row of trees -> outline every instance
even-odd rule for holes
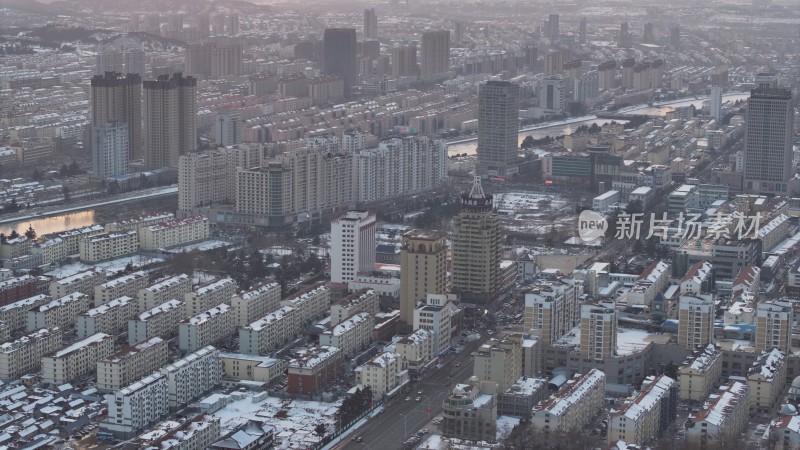
[[[338,420],[340,427],[344,427],[354,421],[371,407],[373,394],[370,386],[366,386],[358,389],[352,394],[344,399],[338,413]]]
[[[10,239],[17,239],[20,235],[16,230],[12,230],[10,234],[5,236],[5,233],[0,233],[0,242],[5,243]],[[32,240],[37,238],[37,234],[33,227],[29,225],[29,228],[24,232],[24,236]]]
[[[179,253],[173,256],[169,263],[169,270],[173,273],[190,273],[196,269],[223,274],[235,280],[241,288],[245,289],[250,287],[255,282],[267,277],[274,277],[276,282],[281,285],[283,295],[287,294],[290,283],[305,273],[317,274],[324,270],[325,264],[315,253],[285,255],[278,259],[270,254],[262,254],[257,248],[248,252],[243,249],[231,252],[224,248],[218,248],[204,252],[197,250]],[[275,267],[271,265],[276,262],[281,265]]]

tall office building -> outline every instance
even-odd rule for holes
[[[125,52],[124,57],[125,73],[129,73],[136,74],[143,78],[146,74],[145,63],[145,52],[141,49],[130,49]]]
[[[353,95],[353,90],[356,85],[358,69],[356,61],[357,44],[356,37],[356,30],[351,28],[327,28],[324,33],[323,42],[323,72],[327,75],[338,75],[343,77],[344,81],[345,96],[349,98]]]
[[[212,42],[188,45],[185,50],[186,59],[185,62],[185,68],[187,75],[195,76],[198,75],[214,79],[234,75],[240,75],[243,71],[243,47],[238,44],[220,44]]]
[[[709,102],[710,116],[714,118],[718,122],[721,118],[722,94],[722,90],[721,86],[715,85],[711,87],[710,94]]]
[[[688,295],[679,297],[678,314],[678,345],[686,349],[693,350],[704,347],[713,342],[713,337],[714,329],[713,325],[715,310],[713,296],[709,295],[696,296]]]
[[[177,168],[179,155],[195,151],[197,135],[196,118],[197,109],[196,98],[196,79],[177,73],[171,77],[164,75],[155,80],[144,81],[144,165],[149,168],[170,167]]]
[[[629,26],[628,22],[623,22],[621,25],[618,38],[618,46],[623,48],[627,48],[631,46],[631,42],[630,35]]]
[[[475,177],[471,191],[461,195],[462,211],[454,218],[452,240],[452,291],[460,296],[462,302],[480,304],[489,304],[496,298],[500,291],[501,278],[499,269],[501,254],[501,239],[499,219],[493,209],[493,196],[484,193],[480,177]]]
[[[137,13],[132,13],[130,16],[129,25],[128,29],[130,30],[128,31],[134,32],[139,31],[141,26],[141,15]]]
[[[554,75],[544,78],[540,87],[539,96],[540,105],[544,110],[544,114],[560,114],[564,111],[565,101],[565,84],[563,76],[559,75]]]
[[[108,72],[103,75],[94,76],[91,80],[91,126],[103,126],[110,122],[124,122],[128,128],[129,152],[129,160],[141,159],[142,155],[142,87],[141,76],[134,74],[129,74],[123,77],[120,73]]]
[[[197,16],[197,27],[200,38],[208,38],[210,35],[210,15],[206,12]]]
[[[585,304],[581,306],[581,328],[580,347],[581,355],[585,358],[589,358],[602,360],[616,355],[617,341],[617,315],[615,309],[597,304]]]
[[[169,25],[172,30],[182,30],[184,26],[184,18],[182,14],[174,14],[170,16],[169,17]]]
[[[394,47],[392,48],[391,53],[392,77],[416,77],[419,73],[419,69],[417,63],[417,50],[415,44],[411,44]]]
[[[460,44],[464,41],[465,25],[463,22],[456,22],[454,26],[454,43]]]
[[[519,86],[513,83],[505,81],[489,81],[479,87],[478,156],[477,175],[497,175],[502,176],[514,174],[519,170],[516,162],[518,157],[519,103]]]
[[[649,22],[644,24],[643,37],[643,42],[651,44],[655,42],[654,41],[653,24]]]
[[[217,36],[223,36],[225,33],[225,16],[222,14],[216,14],[213,19],[213,34]]]
[[[128,125],[123,122],[109,122],[103,125],[91,127],[92,139],[92,172],[94,176],[103,179],[127,173],[127,169],[129,154]]]
[[[153,34],[160,35],[160,17],[159,13],[150,13],[145,16],[145,31]]]
[[[336,283],[346,283],[354,281],[358,273],[373,272],[376,257],[375,246],[376,216],[366,211],[349,211],[343,216],[332,221],[331,226],[331,282]]]
[[[228,35],[236,37],[239,33],[239,17],[238,13],[232,13],[228,18]]]
[[[794,115],[792,90],[770,87],[753,89],[747,105],[745,130],[744,171],[745,190],[749,192],[779,194],[791,193],[790,181],[795,173],[792,154]],[[770,85],[776,86],[776,82]]]
[[[682,48],[681,41],[681,33],[680,26],[676,25],[671,28],[671,35],[670,42],[674,49],[678,50]]]
[[[217,116],[217,123],[214,127],[216,145],[224,147],[239,144],[242,138],[242,128],[243,124],[241,111],[237,110],[220,111]]]
[[[761,302],[757,305],[755,322],[756,328],[756,338],[755,340],[756,348],[760,350],[771,350],[775,348],[785,352],[791,352],[791,342],[793,315],[792,303],[787,301],[782,301],[765,301]]]
[[[598,65],[597,71],[598,75],[598,86],[600,92],[610,90],[614,88],[617,65],[616,61],[612,60],[609,60]]]
[[[414,310],[418,302],[426,299],[428,294],[446,294],[447,266],[447,254],[446,235],[440,232],[413,230],[402,235],[401,260],[400,314],[400,320],[408,327],[412,326],[414,317]]]
[[[370,8],[364,10],[364,39],[377,39],[378,35],[377,23],[377,16],[374,9]]]
[[[559,21],[560,19],[558,14],[550,14],[547,23],[547,36],[550,40],[554,42],[559,40],[560,36]]]
[[[123,53],[119,50],[106,50],[95,55],[95,66],[94,75],[102,75],[107,72],[115,72],[124,73],[123,64]]]
[[[450,44],[450,30],[441,30],[439,31],[427,31],[422,33],[421,40],[421,55],[420,74],[423,79],[448,72],[449,68]]]
[[[579,43],[584,44],[588,43],[587,42],[587,21],[586,17],[582,17],[580,21],[579,30]]]

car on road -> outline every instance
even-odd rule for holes
[[[474,356],[472,357],[476,356],[477,353],[476,352],[472,352],[471,351],[470,356]]]
[[[461,367],[461,363],[457,363],[456,362],[455,367]]]
[[[417,396],[419,397],[416,397],[415,401],[419,402],[421,401],[421,397]]]
[[[422,392],[424,391],[421,390],[417,391],[418,396],[419,395],[421,395],[424,393]]]
[[[411,399],[411,397],[407,397],[406,396],[405,401],[410,401]]]
[[[430,431],[428,429],[424,428],[420,431],[424,434],[426,434]]]

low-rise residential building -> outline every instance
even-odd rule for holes
[[[331,326],[334,326],[354,315],[360,313],[366,313],[373,315],[379,312],[379,297],[376,291],[369,289],[361,289],[354,292],[330,306]]]
[[[372,340],[372,334],[374,323],[374,319],[369,313],[359,313],[332,327],[321,334],[319,339],[320,345],[339,348],[344,358],[349,358],[355,355],[359,351],[364,349]]]
[[[147,287],[149,278],[147,272],[143,271],[139,271],[116,278],[94,287],[94,303],[96,307],[121,297],[126,297],[137,298],[138,292]]]
[[[530,378],[524,376],[520,378],[504,392],[498,394],[498,415],[502,415],[518,417],[528,419],[531,417],[533,407],[547,397],[547,380],[542,378]]]
[[[786,383],[787,371],[786,354],[774,347],[772,350],[763,352],[749,369],[747,376],[747,383],[750,389],[749,401],[751,409],[763,412],[768,412],[772,410],[780,400]]]
[[[42,264],[56,264],[66,260],[69,255],[68,250],[67,242],[60,238],[56,237],[51,239],[43,239],[39,242],[33,244],[31,248],[32,255],[40,255],[41,257]]]
[[[403,356],[397,353],[389,352],[384,352],[379,354],[360,366],[355,370],[357,383],[367,386],[370,386],[372,394],[373,400],[380,400],[385,395],[392,393],[395,389],[408,383],[409,381],[409,375],[407,367],[407,362]]]
[[[687,420],[687,426],[686,440],[691,445],[706,446],[718,442],[736,442],[740,433],[746,428],[749,418],[748,398],[749,390],[748,385],[736,381],[732,381],[721,387],[719,393],[710,395],[704,405],[696,412],[691,414]]]
[[[69,382],[96,370],[97,361],[113,353],[114,343],[114,337],[104,333],[96,333],[46,356],[42,357],[42,381],[48,383],[59,385]]]
[[[229,304],[231,298],[238,288],[235,282],[230,278],[217,279],[196,288],[192,291],[184,295],[184,301],[187,306],[187,313],[193,316],[209,309],[216,305],[223,303]]]
[[[205,450],[218,440],[220,433],[220,418],[208,415],[198,415],[182,423],[168,420],[154,427],[151,431],[139,436],[139,438],[133,441],[133,448],[155,450]]]
[[[665,375],[655,377],[648,377],[643,384],[642,390],[636,395],[627,399],[619,408],[612,410],[609,416],[607,437],[609,444],[621,440],[630,444],[641,445],[653,441],[662,435],[674,421],[677,415],[678,395],[678,382]]]
[[[680,387],[680,399],[683,401],[692,401],[696,402],[703,401],[711,392],[716,387],[721,376],[722,368],[722,352],[712,344],[710,344],[702,350],[696,352],[678,368],[678,379]]]
[[[657,294],[661,292],[666,288],[666,284],[669,280],[670,270],[670,264],[661,261],[657,261],[648,266],[640,275],[637,280],[635,286],[631,288],[626,295],[626,299],[629,305],[642,305],[650,307]]]
[[[0,345],[0,380],[7,381],[14,380],[27,373],[40,370],[43,355],[51,353],[61,347],[63,335],[59,328],[41,329],[10,342],[6,342]]]
[[[179,348],[184,351],[194,351],[215,343],[233,334],[236,328],[234,312],[232,308],[228,305],[223,303],[209,309],[185,320],[179,324]]]
[[[281,306],[289,306],[296,309],[298,314],[298,321],[301,327],[305,327],[324,317],[328,314],[330,306],[330,289],[322,283],[320,283],[297,295],[289,299],[281,301]]]
[[[268,449],[273,448],[275,429],[264,421],[250,419],[247,423],[233,430],[224,437],[208,447],[208,450],[249,450]]]
[[[800,448],[800,416],[796,415],[785,415],[780,418],[772,421],[770,425],[768,442],[775,444],[774,450],[792,450]]]
[[[73,293],[56,299],[29,310],[27,314],[27,330],[31,331],[43,328],[51,328],[58,327],[62,329],[67,329],[73,327],[76,323],[78,315],[88,310],[92,304],[88,295],[78,292]]]
[[[51,297],[56,298],[63,297],[77,292],[87,295],[90,299],[94,299],[94,287],[101,284],[106,281],[106,276],[104,271],[95,269],[89,269],[61,279],[51,281],[49,292]]]
[[[140,310],[142,311],[150,309],[174,299],[178,300],[182,300],[185,294],[191,292],[192,288],[192,280],[187,274],[180,274],[159,280],[150,286],[139,291],[138,296]]]
[[[155,371],[166,364],[168,355],[168,346],[166,341],[159,337],[153,337],[131,345],[125,345],[114,353],[97,361],[97,388],[101,390],[114,391],[130,384],[146,375]]]
[[[32,296],[37,295],[38,288],[37,279],[29,275],[22,275],[24,276],[5,279],[0,282],[0,305],[7,305]]]
[[[12,333],[19,330],[25,329],[27,325],[27,312],[32,309],[52,301],[50,295],[40,294],[20,300],[14,302],[0,307],[0,322],[4,323]]]
[[[105,395],[108,408],[108,417],[100,426],[101,431],[111,433],[119,439],[129,439],[133,437],[139,432],[162,420],[169,413],[168,392],[168,383],[167,376],[158,371],[139,380],[112,394]]]
[[[681,280],[680,291],[681,295],[692,295],[705,294],[709,292],[713,286],[713,267],[711,263],[706,261],[699,261],[691,266]]]
[[[244,327],[239,328],[239,349],[241,353],[257,355],[270,353],[279,347],[284,345],[299,332],[298,314],[296,309],[284,306]]]
[[[80,260],[89,263],[112,259],[136,253],[139,248],[139,240],[136,232],[132,230],[128,231],[122,231],[90,236],[84,238],[79,241],[79,250]]]
[[[442,435],[446,437],[478,441],[495,442],[497,430],[497,384],[490,381],[480,381],[474,376],[469,379],[469,384],[457,384],[448,397],[443,402],[442,406],[443,412]]]
[[[208,218],[200,216],[193,216],[141,227],[138,230],[138,238],[142,249],[147,250],[163,249],[189,243],[203,240],[209,238],[209,223]]]
[[[580,429],[596,415],[604,405],[605,397],[605,383],[606,377],[604,373],[596,369],[592,369],[585,374],[577,375],[558,391],[533,408],[531,422],[535,429],[544,431],[553,430],[567,431]]]
[[[438,359],[435,347],[435,337],[432,331],[427,329],[418,329],[395,343],[395,351],[403,356],[406,360],[408,365],[409,375],[412,379],[419,379],[435,364]]]
[[[288,366],[288,382],[287,391],[291,394],[313,395],[333,384],[340,375],[341,364],[343,359],[341,351],[337,348],[333,347],[319,346],[321,347],[313,347],[296,354]]]
[[[137,311],[137,304],[136,300],[130,297],[121,297],[88,310],[77,317],[77,331],[79,339],[93,334],[102,332],[113,335],[119,334],[127,328],[128,320],[135,316]]]
[[[187,316],[185,305],[182,301],[176,300],[169,300],[169,301],[140,313],[139,315],[128,321],[128,341],[130,345],[153,337],[159,336],[168,339],[173,337],[178,334],[179,322]]]
[[[127,231],[131,230],[135,231],[140,228],[174,220],[175,216],[173,213],[167,212],[158,212],[155,213],[119,220],[106,225],[106,230],[110,232]]]
[[[500,339],[491,339],[480,347],[477,351],[474,358],[474,374],[478,379],[497,383],[499,392],[503,392],[516,382],[522,375],[522,368],[521,341],[520,336],[507,336]]]
[[[88,236],[104,233],[104,225],[96,224],[90,226],[69,230],[51,235],[48,236],[49,239],[60,239],[64,242],[66,255],[79,255],[79,241]]]
[[[270,312],[278,309],[281,295],[281,288],[279,283],[265,283],[234,295],[230,299],[230,304],[235,310],[237,326],[245,326],[265,316]]]
[[[162,373],[166,374],[168,383],[169,406],[173,409],[181,408],[199,396],[220,384],[222,377],[222,366],[218,350],[210,345],[187,355],[183,358],[161,369]]]
[[[220,357],[223,368],[224,376],[231,379],[253,381],[267,383],[283,375],[286,371],[288,364],[283,358],[274,358],[263,356],[249,354],[220,352]]]

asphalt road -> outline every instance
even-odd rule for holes
[[[441,413],[443,400],[448,396],[454,384],[468,379],[473,373],[473,358],[469,355],[486,340],[487,336],[484,332],[481,339],[473,342],[468,342],[461,352],[449,357],[441,363],[445,366],[431,373],[425,378],[411,385],[410,393],[400,395],[387,406],[382,413],[369,421],[365,425],[349,434],[345,440],[334,448],[338,450],[370,450],[399,449],[403,447],[403,442],[425,426],[432,418]],[[353,442],[351,438],[360,436],[364,440],[359,443]],[[420,389],[423,393],[420,403],[415,400]],[[406,396],[411,397],[411,401],[405,401]],[[455,366],[461,364],[460,368]]]

